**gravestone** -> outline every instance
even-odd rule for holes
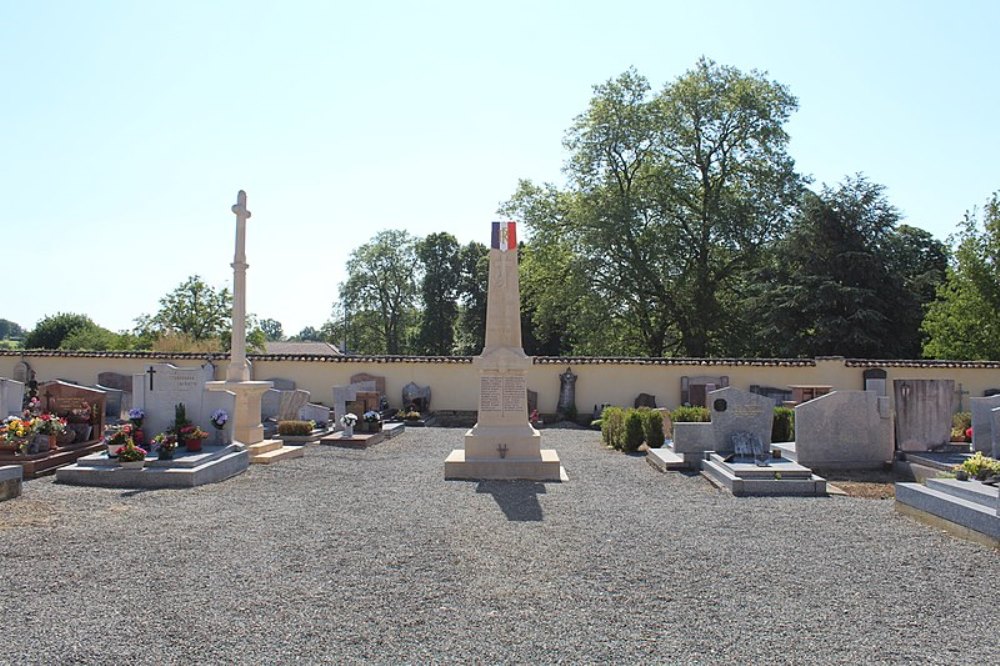
[[[100,439],[103,433],[106,394],[100,390],[57,381],[45,383],[39,387],[39,396],[43,406],[43,410],[67,419],[68,428],[76,432],[76,439],[71,443],[74,447]]]
[[[557,407],[557,414],[561,416],[565,416],[576,413],[575,398],[575,386],[578,376],[572,372],[571,368],[567,367],[566,371],[559,375],[560,385]]]
[[[652,409],[657,408],[656,400],[656,396],[646,393],[639,393],[634,402],[634,408],[646,407]]]
[[[765,396],[773,400],[776,406],[781,406],[792,400],[793,395],[792,390],[769,386],[763,386],[754,384],[749,387],[750,392],[756,394]]]
[[[463,449],[454,449],[445,461],[445,479],[479,480],[484,479],[560,481],[563,475],[560,460],[555,450],[540,449],[541,435],[528,422],[526,375],[533,362],[522,349],[516,233],[515,224],[494,222],[490,253],[485,342],[483,352],[473,360],[480,379],[478,416],[476,425],[465,434]]]
[[[357,392],[373,392],[376,390],[374,381],[366,381],[344,386],[334,386],[332,390],[333,394],[333,417],[339,428],[340,424],[340,419],[348,412],[347,407],[347,403],[356,401]]]
[[[724,388],[729,386],[729,376],[703,376],[691,377],[683,376],[680,378],[681,388],[681,404],[686,405],[707,407],[707,396],[710,392],[720,388]]]
[[[278,413],[278,420],[281,421],[299,419],[300,410],[307,404],[310,396],[310,392],[303,390],[290,390],[288,391],[282,391]]]
[[[117,421],[122,419],[122,409],[124,392],[118,389],[97,384],[95,388],[104,391],[106,395],[106,399],[105,416],[107,421]]]
[[[301,407],[298,416],[299,420],[310,421],[314,421],[318,427],[323,428],[327,427],[331,420],[331,411],[329,407],[313,403],[307,403]]]
[[[733,435],[738,432],[749,433],[750,438],[756,437],[763,447],[770,448],[774,403],[772,399],[733,387],[728,387],[709,392],[708,399],[715,451],[721,454],[735,453]]]
[[[428,386],[420,386],[413,382],[410,382],[403,387],[402,392],[403,407],[406,408],[414,404],[420,413],[426,413],[430,411],[429,407],[431,400],[431,388]]]
[[[801,464],[808,467],[851,469],[878,468],[893,459],[892,422],[888,396],[880,396],[873,390],[855,391],[837,390],[795,407],[795,458]]]
[[[863,371],[863,384],[862,389],[866,391],[871,391],[880,397],[888,395],[887,388],[887,373],[884,369],[878,368],[868,368]]]
[[[146,372],[133,378],[133,406],[145,410],[144,431],[151,436],[167,430],[174,422],[176,405],[181,403],[185,405],[186,416],[192,423],[209,432],[213,430],[210,421],[211,414],[217,409],[224,409],[232,420],[235,409],[235,398],[231,392],[206,390],[206,383],[213,380],[214,368],[209,364],[191,367],[178,367],[168,363],[148,365]]]
[[[991,412],[992,422],[991,426],[992,438],[992,458],[1000,460],[1000,408],[994,408]],[[998,497],[998,515],[1000,515],[1000,497]]]
[[[895,379],[893,383],[896,417],[896,449],[913,452],[929,451],[949,444],[950,438],[955,392],[953,380]]]
[[[357,384],[369,382],[374,382],[374,391],[378,393],[380,397],[382,396],[386,396],[386,377],[374,375],[367,373],[358,373],[350,377],[350,384]]]
[[[261,417],[262,421],[277,420],[280,404],[282,391],[275,389],[269,389],[262,394],[261,401]]]
[[[26,384],[34,378],[34,374],[29,364],[25,361],[21,361],[14,365],[12,378],[19,383]]]
[[[976,397],[970,398],[973,437],[972,444],[973,451],[979,451],[986,455],[992,455],[994,438],[993,425],[993,416],[992,411],[1000,406],[1000,395],[987,397]]]
[[[132,408],[132,400],[133,380],[131,375],[127,375],[115,372],[102,372],[98,374],[98,385],[115,389],[121,391],[121,398],[120,411],[123,416]]]
[[[0,420],[12,415],[21,415],[25,389],[24,383],[15,380],[4,378],[0,378]]]
[[[289,391],[296,390],[296,381],[284,378],[270,378],[265,380],[273,384],[272,388],[276,390],[285,391]]]

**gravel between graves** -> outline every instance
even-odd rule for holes
[[[23,497],[0,504],[0,662],[18,664],[241,663],[610,663],[984,663],[993,659],[1000,628],[996,583],[1000,578],[1000,552],[941,533],[894,512],[892,502],[849,498],[734,498],[695,475],[657,473],[642,459],[604,450],[595,431],[543,430],[543,447],[557,449],[571,480],[565,483],[443,481],[443,460],[462,440],[462,429],[415,429],[366,451],[312,446],[303,459],[256,467],[224,483],[181,491],[128,491],[59,485],[50,477],[26,482]]]

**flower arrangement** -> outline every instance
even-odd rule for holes
[[[343,426],[348,427],[352,427],[356,425],[358,421],[358,417],[352,413],[346,413],[341,417],[340,421]]]
[[[197,426],[189,424],[189,425],[184,426],[180,429],[179,438],[186,440],[203,440],[208,437],[208,433]]]
[[[93,416],[93,408],[88,402],[82,402],[79,407],[70,410],[66,419],[71,423],[91,423]]]
[[[33,433],[31,422],[32,421],[15,416],[10,416],[5,419],[0,427],[0,442],[15,446],[17,451],[22,453],[26,451],[29,443],[29,439]]]
[[[218,430],[222,430],[229,419],[228,415],[223,409],[219,409],[212,413],[210,420],[214,428]]]
[[[67,423],[65,419],[50,413],[43,413],[31,419],[31,425],[33,432],[46,435],[59,435],[67,431]]]
[[[132,462],[144,460],[148,451],[136,445],[133,440],[129,439],[126,444],[126,445],[119,449],[117,453],[120,462]]]
[[[131,408],[128,413],[128,418],[136,428],[141,428],[143,421],[145,417],[145,413],[143,409],[139,408]]]
[[[165,457],[170,457],[177,447],[177,437],[169,433],[159,433],[153,438],[151,449],[158,452]]]
[[[381,417],[379,413],[373,410],[369,410],[364,413],[363,418],[366,423],[378,423],[381,421]]]
[[[109,451],[117,455],[121,449],[131,444],[134,447],[136,443],[134,437],[136,431],[131,423],[120,425],[111,425],[105,427],[103,439],[105,444],[109,447]]]

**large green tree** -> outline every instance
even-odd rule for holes
[[[417,291],[416,273],[418,266],[414,237],[402,230],[388,230],[377,233],[369,242],[358,247],[351,253],[346,266],[348,279],[339,286],[340,302],[334,307],[333,318],[337,319],[347,312],[350,348],[354,351],[373,354],[400,354],[408,352],[406,348],[408,328],[416,318],[414,308]]]
[[[824,187],[819,194],[804,193],[798,217],[788,235],[777,244],[769,270],[761,271],[757,318],[761,325],[762,353],[788,357],[838,355],[873,358],[913,357],[919,353],[922,304],[930,294],[923,288],[944,270],[944,248],[927,235],[908,227],[896,228],[900,215],[885,196],[884,188],[859,176],[847,179],[836,188]]]
[[[25,337],[24,346],[28,349],[59,349],[65,340],[78,331],[89,331],[100,328],[87,315],[73,313],[56,313],[58,314],[44,317]]]
[[[23,328],[15,322],[0,318],[0,339],[20,339],[25,336],[25,332]]]
[[[461,355],[478,355],[483,349],[485,341],[486,312],[489,270],[488,249],[484,244],[472,241],[459,250],[459,308],[456,324],[454,353]]]
[[[572,152],[566,169],[572,181],[565,191],[523,182],[504,210],[524,220],[532,231],[532,244],[556,243],[573,255],[574,285],[583,282],[603,306],[604,325],[617,328],[620,347],[606,352],[703,356],[725,352],[722,331],[730,314],[724,310],[740,274],[756,266],[762,247],[784,231],[802,183],[786,150],[789,137],[783,127],[797,102],[784,86],[755,71],[748,74],[703,58],[689,71],[653,95],[648,80],[631,70],[595,88],[593,100],[569,131],[565,146]],[[557,294],[565,283],[554,283],[548,287]]]
[[[154,316],[142,315],[136,321],[136,331],[138,335],[156,337],[166,334],[177,334],[185,336],[195,342],[207,341],[214,338],[221,339],[231,326],[232,296],[228,288],[217,290],[207,284],[199,276],[195,275],[190,277],[171,292],[160,299],[160,309]]]
[[[422,269],[419,293],[422,308],[416,344],[418,353],[432,355],[448,355],[453,352],[458,306],[457,299],[459,287],[460,261],[458,241],[450,233],[433,233],[415,243],[415,251]]]
[[[930,305],[922,327],[928,337],[923,351],[927,357],[963,360],[1000,360],[1000,191],[993,194],[984,209],[981,224],[978,212],[974,210],[967,213],[957,234],[952,238],[953,256],[945,282],[938,290],[938,299]]]

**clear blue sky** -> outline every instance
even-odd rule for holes
[[[81,311],[111,330],[130,329],[136,316],[157,311],[159,298],[196,273],[218,288],[230,285],[235,220],[229,209],[239,188],[248,191],[248,310],[281,321],[287,335],[328,320],[349,251],[383,229],[402,228],[418,236],[448,230],[462,242],[488,240],[489,222],[521,178],[562,183],[563,134],[590,99],[592,87],[634,66],[659,89],[705,55],[723,64],[763,71],[789,87],[800,103],[788,126],[797,167],[821,185],[860,171],[883,186],[908,223],[944,239],[967,211],[999,188],[1000,118],[1000,2],[666,2],[369,2],[148,2],[0,0],[0,216],[8,290],[0,316],[30,328],[46,314]]]

